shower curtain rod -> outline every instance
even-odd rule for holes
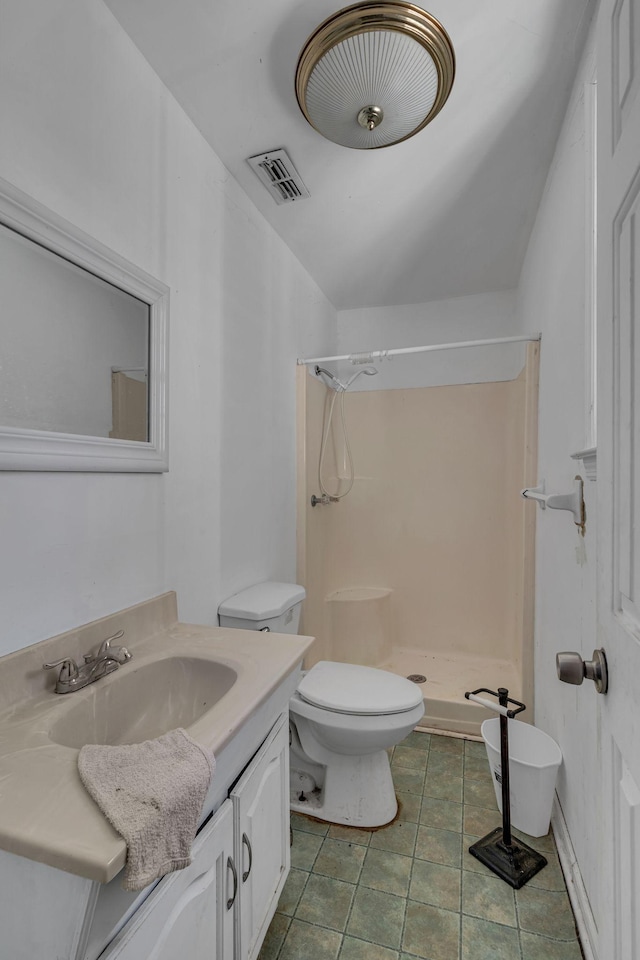
[[[302,359],[298,357],[297,364],[301,365],[348,360],[354,363],[366,363],[378,359],[385,359],[393,356],[429,352],[466,347],[475,347],[520,342],[541,340],[541,332],[533,334],[492,339],[469,341],[462,341],[449,343],[364,352],[341,355]]]

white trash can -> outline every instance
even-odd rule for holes
[[[532,725],[516,720],[508,720],[511,817],[512,826],[533,837],[543,836],[548,833],[554,796],[557,773],[562,761],[562,753],[557,743],[548,735]],[[500,730],[500,717],[483,721],[481,728],[490,767],[498,808],[502,813]]]

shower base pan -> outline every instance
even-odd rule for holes
[[[507,687],[511,697],[522,699],[522,679],[515,665],[505,660],[471,656],[467,654],[448,651],[444,653],[431,652],[427,654],[417,649],[407,648],[394,648],[390,657],[377,666],[404,677],[414,674],[423,674],[428,679],[420,685],[423,692],[426,713],[419,727],[479,737],[481,723],[492,714],[484,708],[464,699],[465,691],[477,689],[480,685],[496,689],[500,686]]]

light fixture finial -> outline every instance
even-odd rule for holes
[[[360,126],[372,131],[379,126],[383,119],[384,115],[382,108],[374,105],[369,105],[369,106],[362,108],[357,115],[357,120]]]

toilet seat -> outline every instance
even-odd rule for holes
[[[384,670],[358,665],[325,661],[320,661],[304,676],[298,686],[297,693],[304,701],[319,708],[345,714],[368,716],[404,713],[414,709],[423,702],[422,690],[410,681]]]

